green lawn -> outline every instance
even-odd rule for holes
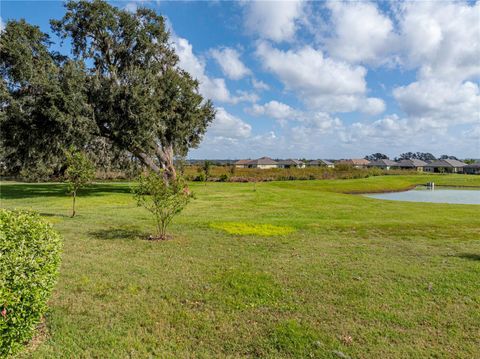
[[[480,186],[480,176],[447,175],[443,176],[388,176],[356,180],[275,182],[257,183],[255,192],[253,183],[213,183],[192,185],[197,197],[170,227],[175,240],[159,242],[141,240],[155,229],[149,213],[135,205],[127,183],[96,184],[79,195],[77,217],[69,218],[70,198],[65,195],[66,186],[59,184],[26,184],[3,182],[1,188],[1,206],[8,208],[31,208],[40,212],[52,222],[65,239],[62,268],[46,320],[48,333],[35,350],[22,356],[38,358],[150,358],[291,357],[338,358],[343,355],[355,358],[403,358],[407,357],[480,358],[480,206],[397,202],[377,200],[344,192],[399,190],[432,180],[439,184]],[[256,224],[254,234],[237,235],[248,228],[245,224]]]

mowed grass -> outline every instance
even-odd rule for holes
[[[3,182],[1,188],[1,206],[7,208],[30,208],[38,211],[54,224],[65,240],[61,272],[46,319],[47,335],[34,350],[20,356],[38,358],[213,358],[227,357],[306,358],[403,358],[407,357],[480,358],[480,206],[398,202],[377,200],[344,192],[400,190],[433,180],[438,184],[480,186],[480,176],[445,175],[441,176],[388,176],[354,180],[272,182],[255,184],[224,183],[191,184],[197,197],[173,223],[170,232],[176,239],[160,242],[142,240],[154,231],[154,224],[148,212],[136,206],[127,183],[96,184],[79,195],[77,218],[69,218],[70,198],[65,195],[66,187],[61,184],[26,184]],[[274,235],[267,235],[272,228],[293,229]],[[261,228],[254,234],[249,234],[246,228]],[[235,228],[242,233],[228,232],[228,228]]]

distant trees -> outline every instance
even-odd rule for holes
[[[23,170],[38,167],[47,172],[60,171],[64,158],[64,150],[72,145],[85,149],[99,137],[105,139],[109,145],[132,154],[145,166],[162,175],[167,182],[176,178],[173,156],[186,154],[190,148],[197,146],[215,115],[213,104],[199,94],[197,81],[178,67],[178,58],[170,44],[164,18],[151,10],[141,8],[132,13],[113,7],[103,0],[66,2],[66,15],[60,21],[51,21],[53,30],[63,39],[71,39],[74,59],[60,56],[49,50],[50,40],[38,27],[27,24],[24,20],[8,22],[0,39],[0,70],[3,79],[0,89],[1,123],[2,130],[0,136],[5,164],[11,173],[18,174]]]
[[[364,158],[369,161],[375,161],[383,159],[388,159],[390,158],[386,155],[381,153],[373,153],[373,154],[365,156]]]
[[[439,159],[449,159],[458,160],[458,158],[454,156],[448,155],[441,155]]]
[[[429,161],[436,160],[436,157],[430,153],[416,152],[415,153],[411,152],[405,152],[407,153],[403,153],[397,158],[395,158],[395,160],[414,159],[416,159],[424,161]]]

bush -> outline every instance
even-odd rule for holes
[[[229,176],[225,173],[223,174],[221,174],[219,178],[219,181],[222,182],[228,182],[229,180]]]
[[[142,206],[152,213],[155,219],[157,230],[157,237],[153,239],[167,239],[166,230],[173,217],[183,210],[193,196],[188,187],[181,178],[167,182],[165,181],[162,173],[158,174],[152,172],[139,178],[137,186],[133,190],[134,195],[138,206]]]
[[[10,211],[0,208],[0,357],[6,356],[16,352],[27,342],[32,338],[36,326],[40,321],[47,308],[46,304],[55,283],[60,262],[61,238],[52,228],[51,225],[43,221],[37,213],[23,211]]]
[[[201,173],[197,175],[194,179],[194,181],[199,182],[205,182],[207,179],[204,173]]]

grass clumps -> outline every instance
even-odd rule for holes
[[[286,320],[276,325],[270,333],[269,337],[271,345],[273,345],[277,351],[293,357],[317,357],[322,346],[314,330],[309,327],[300,324],[295,320]]]
[[[281,226],[269,224],[258,224],[239,222],[221,222],[219,223],[211,223],[210,226],[212,228],[222,230],[230,234],[235,235],[252,235],[268,237],[271,236],[280,236],[289,234],[294,232],[296,230],[290,226]]]
[[[227,305],[236,309],[240,309],[255,308],[265,306],[276,306],[282,300],[283,296],[281,288],[268,273],[254,272],[247,270],[229,270],[220,276],[218,279],[223,295],[223,300]]]

